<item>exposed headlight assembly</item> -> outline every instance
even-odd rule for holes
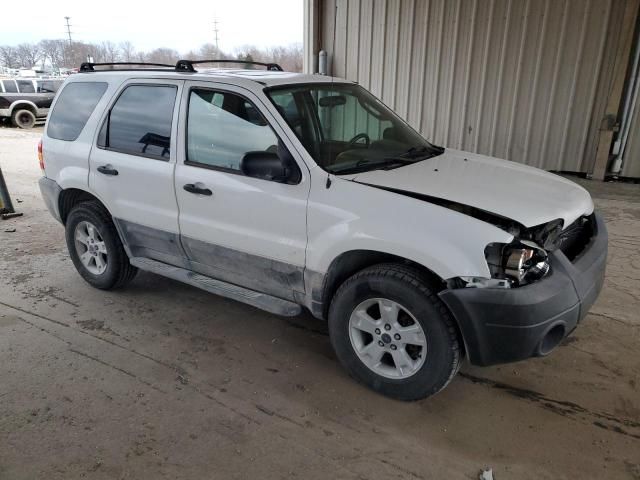
[[[525,240],[517,240],[510,244],[500,244],[496,243],[488,245],[485,250],[485,254],[492,278],[466,277],[458,277],[457,283],[453,282],[450,287],[455,288],[465,287],[470,288],[512,288],[529,284],[543,278],[550,270],[547,252],[533,241]]]
[[[533,242],[523,240],[514,245],[507,245],[503,250],[503,269],[504,275],[516,281],[520,285],[526,284],[543,278],[550,270],[546,251],[538,246]]]

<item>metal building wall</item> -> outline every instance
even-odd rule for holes
[[[626,0],[317,0],[318,4],[318,48],[328,51],[333,75],[355,80],[372,91],[426,137],[437,144],[488,154],[551,170],[590,172],[594,163],[598,137],[613,69],[613,55],[604,54],[616,47]]]
[[[622,170],[620,174],[624,177],[629,177],[640,178],[640,94],[636,97],[634,113],[629,133],[628,142],[625,149],[623,157],[623,163]]]

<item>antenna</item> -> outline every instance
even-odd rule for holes
[[[72,45],[71,30],[70,31],[71,24],[70,26],[69,21],[71,17],[67,16],[65,16],[66,26],[69,43],[70,47]]]

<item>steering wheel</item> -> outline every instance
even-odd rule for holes
[[[367,147],[371,144],[370,137],[365,133],[360,133],[356,135],[348,142],[348,147],[350,148],[356,145],[356,144],[359,140],[364,139],[365,141],[364,145]]]

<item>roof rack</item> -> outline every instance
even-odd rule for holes
[[[79,72],[91,72],[95,71],[94,67],[109,66],[142,66],[161,67],[165,68],[176,69],[176,65],[155,63],[141,62],[115,62],[99,63],[83,62],[80,67]],[[117,70],[123,70],[122,68]]]
[[[179,60],[175,66],[176,71],[197,72],[193,66],[194,64],[213,63],[234,63],[248,65],[255,65],[264,66],[269,71],[283,71],[282,67],[276,63],[269,63],[250,61],[230,59],[221,59],[199,60],[188,60]]]
[[[153,70],[166,71],[168,68],[178,72],[196,72],[194,64],[217,63],[234,63],[246,65],[255,65],[264,66],[269,71],[284,71],[279,64],[230,59],[191,60],[184,59],[178,61],[175,65],[169,64],[141,62],[111,62],[99,63],[83,62],[80,67],[79,72],[92,72],[96,71],[95,67],[117,66],[134,67],[156,67],[154,68],[118,68],[114,70]]]

